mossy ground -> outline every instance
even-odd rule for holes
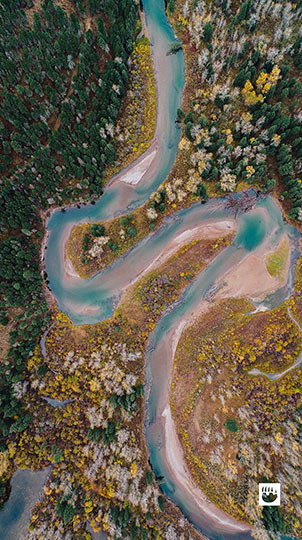
[[[289,249],[288,240],[284,237],[275,251],[267,256],[266,260],[267,270],[273,277],[277,277],[278,279],[283,280],[285,276],[286,263],[288,259]]]

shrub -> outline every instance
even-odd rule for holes
[[[238,426],[236,420],[232,418],[228,418],[224,424],[226,428],[230,431],[234,433],[238,431]]]
[[[92,236],[96,237],[103,236],[105,232],[105,227],[102,225],[97,224],[93,224],[91,227],[90,231],[92,235]]]
[[[179,51],[182,50],[182,44],[178,41],[176,41],[170,44],[170,48],[168,52],[167,51],[167,55],[175,54]]]
[[[206,43],[210,43],[212,39],[213,33],[213,28],[211,22],[209,22],[205,25],[202,37],[203,39]]]
[[[177,111],[177,118],[182,119],[184,118],[185,114],[181,108],[178,108]]]
[[[137,235],[137,231],[136,228],[132,225],[128,227],[127,227],[126,231],[127,235],[131,238],[133,238]]]
[[[159,497],[158,495],[158,504],[161,511],[165,510],[164,509],[164,501],[165,503],[164,497],[160,495]]]
[[[146,480],[148,485],[150,485],[152,483],[153,479],[153,475],[152,471],[148,470],[146,473]]]

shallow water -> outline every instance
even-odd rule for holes
[[[218,280],[233,266],[239,262],[250,252],[261,246],[262,242],[269,240],[270,247],[274,249],[278,244],[282,235],[285,231],[290,236],[292,246],[295,242],[296,232],[292,227],[284,224],[280,210],[271,198],[266,198],[259,203],[257,207],[267,210],[266,215],[256,209],[248,214],[240,217],[240,227],[234,242],[215,258],[213,262],[202,272],[186,290],[181,299],[168,314],[161,319],[150,338],[147,359],[147,385],[149,389],[147,408],[146,435],[151,457],[151,463],[157,475],[164,477],[164,481],[161,485],[164,491],[181,509],[191,522],[204,534],[211,539],[227,538],[231,535],[223,531],[224,527],[201,511],[198,500],[191,496],[190,489],[180,485],[181,476],[167,458],[167,449],[170,442],[166,440],[163,415],[167,415],[167,401],[171,380],[171,371],[173,363],[173,355],[171,351],[171,337],[177,327],[195,311],[200,303]],[[233,532],[231,536],[237,540],[250,537],[247,533]],[[288,295],[288,288],[284,286],[281,301]]]
[[[141,182],[134,187],[113,179],[108,185],[103,195],[96,204],[69,209],[63,213],[59,211],[54,212],[48,222],[49,237],[45,257],[45,263],[51,288],[58,302],[58,307],[69,315],[76,324],[93,323],[109,317],[113,312],[123,290],[160,255],[171,240],[204,222],[226,220],[234,215],[224,207],[223,199],[210,201],[204,205],[197,203],[191,207],[165,219],[160,229],[143,240],[130,252],[116,261],[110,268],[88,280],[75,277],[67,279],[64,273],[64,235],[74,224],[110,218],[140,206],[165,178],[170,170],[176,156],[180,132],[175,126],[174,119],[181,100],[181,95],[184,83],[184,61],[182,52],[175,55],[166,56],[170,42],[175,38],[164,14],[164,0],[144,0],[143,2],[153,51],[158,93],[158,115],[156,133],[159,149],[149,171],[144,176]],[[150,337],[147,358],[147,385],[148,393],[146,423],[146,433],[152,465],[157,474],[164,477],[162,488],[196,527],[211,539],[229,538],[223,528],[203,514],[191,492],[179,485],[167,458],[168,443],[162,429],[162,409],[169,390],[172,357],[167,345],[169,336],[184,318],[188,317],[197,308],[199,303],[225,273],[249,253],[261,246],[263,242],[269,241],[272,249],[277,246],[282,234],[287,231],[293,245],[296,233],[294,229],[284,224],[280,210],[271,197],[259,201],[254,211],[238,217],[238,232],[232,244],[216,257],[185,291],[182,297],[161,320]],[[25,503],[21,486],[16,484],[15,492],[19,498],[15,499],[14,507],[20,514]],[[33,496],[40,492],[39,471],[30,475],[37,475],[37,483],[32,482],[31,489]],[[8,527],[9,534],[18,529],[18,522],[12,518]],[[280,302],[288,293],[290,282],[279,292]],[[238,540],[248,536],[240,533],[231,535]],[[4,525],[0,513],[0,531]],[[12,494],[5,508],[11,504]]]
[[[237,540],[250,537],[247,533],[235,532],[231,535],[225,532],[225,525],[208,516],[200,509],[199,502],[178,480],[167,456],[169,442],[165,438],[162,414],[166,405],[166,399],[169,393],[172,358],[169,345],[169,338],[182,321],[195,312],[202,299],[228,271],[251,252],[261,248],[264,243],[269,243],[270,249],[276,248],[280,241],[281,236],[287,232],[292,247],[296,242],[297,233],[294,228],[284,223],[279,207],[270,196],[257,202],[256,207],[248,213],[238,217],[238,231],[232,244],[217,256],[196,278],[187,288],[181,298],[159,322],[149,340],[147,359],[147,386],[149,390],[147,403],[146,434],[152,466],[158,476],[163,476],[162,489],[182,510],[192,523],[207,536],[214,539],[231,537]],[[123,288],[126,286],[158,257],[166,245],[185,231],[193,229],[198,225],[212,221],[227,221],[233,215],[229,209],[225,209],[223,199],[214,199],[203,205],[198,203],[167,218],[159,230],[140,242],[134,249],[119,259],[108,269],[87,280],[77,278],[65,280],[63,272],[47,269],[52,288],[57,297],[60,309],[65,310],[77,324],[98,321],[111,315]],[[279,292],[281,302],[288,295],[290,280]],[[296,252],[292,249],[292,261]],[[80,311],[84,304],[86,311]],[[63,270],[63,260],[61,266]]]
[[[39,471],[22,470],[18,469],[13,476],[11,493],[9,499],[0,512],[0,540],[25,540],[27,534],[28,524],[30,517],[31,511],[38,500],[43,491],[43,487],[50,471],[50,467]]]
[[[62,271],[63,259],[59,259],[60,243],[65,227],[82,222],[101,220],[124,213],[141,205],[166,177],[171,168],[176,156],[180,132],[175,126],[174,121],[177,109],[181,104],[181,96],[184,84],[184,75],[185,69],[183,53],[166,56],[170,42],[175,39],[172,29],[166,19],[163,0],[143,0],[145,15],[151,43],[157,90],[157,123],[155,135],[158,141],[159,149],[149,171],[145,174],[140,183],[133,187],[121,182],[112,182],[105,188],[104,193],[95,205],[83,205],[80,209],[76,207],[69,209],[64,213],[59,210],[53,213],[48,224],[48,229],[50,233],[46,253],[46,268],[54,282],[58,280],[56,291],[57,297],[64,296],[64,291],[59,282],[58,276]],[[41,486],[45,480],[41,481],[42,471],[30,472],[26,477],[25,471],[17,471],[12,479],[13,490],[8,501],[0,514],[0,540],[19,540],[22,526],[22,540],[26,537],[23,525],[30,519],[27,510],[27,492],[23,491],[22,484],[27,485],[33,498],[38,498]],[[104,303],[105,309],[100,311],[99,315],[91,318],[86,322],[93,322],[103,318],[112,312],[112,298],[107,299],[105,294],[104,300],[100,296],[99,301]],[[85,322],[85,317],[78,317],[77,323]],[[43,350],[46,335],[41,344]]]

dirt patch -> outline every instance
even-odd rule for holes
[[[289,267],[289,256],[287,256],[286,267],[283,274],[282,279],[271,275],[268,271],[265,257],[252,253],[227,274],[218,284],[224,283],[224,285],[217,294],[217,298],[236,297],[249,297],[254,300],[260,301],[264,299],[266,295],[272,293],[286,283]]]

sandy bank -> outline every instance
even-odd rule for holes
[[[195,483],[186,464],[183,450],[180,442],[172,415],[169,403],[169,394],[161,404],[161,413],[158,421],[162,424],[162,429],[165,439],[163,446],[166,450],[165,459],[172,478],[176,485],[181,488],[183,494],[187,495],[191,499],[193,494],[195,503],[201,513],[207,520],[209,524],[219,531],[227,533],[245,532],[252,529],[249,525],[236,520],[221,510],[213,503],[209,500],[205,494]],[[192,325],[192,319],[198,315],[196,311],[185,320],[182,320],[174,330],[167,335],[169,356],[167,360],[171,365],[171,371],[174,356],[180,336],[186,327]],[[198,312],[199,314],[209,308],[209,303],[203,302],[199,305]]]
[[[144,270],[135,276],[131,281],[123,290],[121,302],[123,301],[125,294],[130,286],[131,286],[149,272],[161,265],[165,262],[183,246],[194,240],[205,240],[218,238],[231,233],[236,229],[236,219],[228,219],[230,220],[214,221],[209,221],[189,230],[184,231],[178,236],[170,241],[164,248]]]
[[[156,149],[153,149],[149,154],[144,157],[141,161],[134,166],[128,171],[119,178],[120,181],[135,185],[140,181],[149,168],[156,154]]]
[[[266,264],[266,257],[275,251],[268,251],[268,244],[263,249],[249,255],[240,263],[232,269],[219,281],[217,285],[225,283],[216,296],[217,299],[232,297],[246,297],[258,302],[263,300],[267,296],[286,284],[288,277],[290,262],[290,249],[284,270],[284,275],[283,280],[273,276],[268,272]],[[286,237],[289,246],[289,241],[287,235],[283,235],[279,243]]]
[[[217,221],[211,220],[196,227],[182,232],[180,235],[170,241],[153,261],[150,265],[145,268],[142,272],[133,277],[132,281],[124,289],[124,291],[151,270],[156,268],[170,258],[173,254],[177,252],[180,247],[194,240],[205,239],[205,240],[218,238],[226,235],[232,232],[236,229],[236,219],[229,219],[227,220]],[[64,259],[64,278],[68,280],[76,278],[81,279],[79,275],[74,268],[70,259],[67,253],[67,245],[73,225],[71,225],[66,227],[61,238],[61,247]]]
[[[165,246],[165,248],[143,272],[138,277],[140,278],[149,271],[157,267],[166,261],[179,250],[179,248],[194,240],[205,240],[218,238],[226,235],[232,232],[236,229],[236,223],[235,219],[228,219],[230,220],[214,221],[209,221],[194,228],[184,231],[178,236],[170,241],[170,243]]]
[[[111,185],[111,186],[117,182],[121,182],[126,183],[131,185],[135,185],[139,183],[143,178],[148,171],[156,156],[159,148],[159,146],[157,138],[154,138],[151,143],[149,147],[146,151],[127,167],[119,173],[113,177],[112,181],[108,182],[107,186]]]
[[[64,279],[67,280],[78,278],[76,279],[81,279],[79,275],[74,268],[71,260],[68,255],[67,250],[68,243],[72,229],[75,225],[72,223],[65,227],[64,231],[61,236],[60,241],[60,253],[61,251],[60,257],[63,262],[63,271]]]
[[[177,478],[178,486],[181,485],[183,491],[194,495],[195,500],[202,513],[219,529],[224,532],[248,531],[252,528],[248,525],[237,521],[220,510],[212,503],[211,503],[202,490],[195,485],[185,464],[183,453],[176,431],[174,422],[171,413],[170,407],[168,404],[162,413],[164,427],[165,439],[170,443],[166,445],[169,464],[172,465],[173,475]]]

